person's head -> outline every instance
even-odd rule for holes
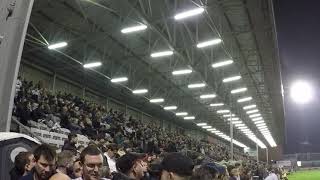
[[[20,152],[15,158],[14,165],[17,172],[21,175],[23,175],[31,170],[34,166],[35,165],[34,158],[33,154],[30,152]]]
[[[107,147],[107,153],[110,158],[114,158],[115,157],[118,150],[118,146],[116,144],[112,143],[110,144],[108,144]]]
[[[38,146],[34,151],[35,167],[35,172],[39,179],[48,179],[53,173],[55,169],[56,157],[56,153],[50,146],[46,144],[41,144],[43,145]]]
[[[171,153],[164,157],[164,158],[161,164],[162,167],[161,180],[186,180],[190,178],[191,177],[194,166],[192,160],[192,159],[179,153]]]
[[[80,156],[80,160],[82,168],[82,175],[84,180],[96,180],[100,179],[102,173],[103,161],[103,157],[101,152],[96,145],[90,145],[84,149],[81,153]]]
[[[74,161],[73,166],[73,176],[76,178],[82,177],[82,169],[80,159],[76,159],[78,160]]]
[[[204,165],[205,166],[200,166],[199,168],[195,169],[195,170],[191,178],[191,180],[216,180],[218,174],[216,169],[212,168],[209,167]]]
[[[68,135],[68,139],[70,143],[72,143],[76,144],[78,140],[77,135],[73,133],[71,133]]]
[[[147,169],[146,165],[144,162],[145,158],[145,154],[135,153],[127,153],[118,159],[116,163],[117,170],[125,174],[131,178],[137,179],[141,179],[144,175]]]
[[[69,170],[72,168],[74,157],[75,157],[73,152],[72,151],[68,151],[66,150],[64,151],[63,151],[58,154],[56,166],[60,169],[64,169],[65,171],[64,173],[66,174],[66,171]]]
[[[229,166],[228,167],[228,171],[230,176],[233,177],[239,176],[239,169],[236,167],[231,165]]]

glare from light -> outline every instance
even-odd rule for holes
[[[164,99],[162,98],[157,98],[155,99],[150,99],[150,103],[159,103],[164,102]]]
[[[206,130],[211,132],[212,131],[216,131],[216,129],[214,128],[209,128],[211,129],[206,129]]]
[[[296,103],[301,104],[305,104],[309,103],[312,99],[313,95],[313,89],[309,83],[305,81],[298,81],[294,82],[290,89],[290,95],[291,97]]]
[[[237,88],[239,89],[235,89],[231,91],[231,94],[235,94],[247,91],[247,88]]]
[[[164,107],[164,110],[176,110],[177,108],[177,106],[168,106]]]
[[[198,15],[204,12],[204,8],[198,7],[200,8],[197,8],[189,10],[176,14],[174,17],[175,20],[179,20],[194,16]]]
[[[186,112],[178,112],[177,111],[176,116],[185,116],[189,114]]]
[[[244,122],[240,121],[229,121],[233,124],[242,124]]]
[[[201,95],[200,98],[203,99],[215,98],[216,96],[216,94],[203,94],[205,95]]]
[[[148,90],[146,89],[135,89],[137,90],[133,90],[132,93],[135,94],[144,94],[148,92]]]
[[[212,107],[217,107],[224,106],[224,103],[213,103],[209,105]]]
[[[207,85],[204,83],[198,83],[194,84],[189,84],[188,87],[189,89],[198,88],[204,87]]]
[[[197,46],[198,48],[202,48],[214,45],[219,44],[223,41],[222,40],[218,38],[219,39],[214,39],[198,43]]]
[[[48,49],[52,50],[64,47],[68,45],[67,42],[58,42],[60,43],[56,43],[54,44],[48,45]]]
[[[103,64],[100,62],[90,62],[92,63],[87,63],[82,66],[85,68],[91,68],[100,66]]]
[[[222,61],[214,63],[212,65],[213,68],[216,68],[229,65],[233,63],[233,60],[224,60],[226,61]]]
[[[126,28],[124,28],[120,31],[124,34],[131,33],[133,32],[142,31],[148,28],[147,27],[147,26],[143,24],[140,24],[140,25],[128,27]]]
[[[128,78],[126,77],[120,77],[116,78],[112,78],[111,81],[111,82],[115,83],[128,81]]]
[[[238,103],[247,102],[252,100],[252,97],[245,97],[237,100]]]
[[[246,111],[246,114],[251,114],[259,112],[259,110],[257,109],[252,110]]]
[[[190,69],[183,69],[181,70],[177,70],[172,72],[173,75],[179,75],[188,74],[192,73],[192,70]]]
[[[203,129],[207,129],[212,128],[212,126],[202,126]]]
[[[258,121],[255,121],[254,124],[257,124],[266,123],[262,120]]]
[[[235,124],[236,127],[246,127],[246,125],[244,124]]]
[[[231,114],[226,114],[222,116],[225,117],[235,117],[237,115],[233,114],[229,115]]]
[[[231,117],[233,118],[229,118],[226,120],[231,121],[236,121],[240,119],[236,117]]]
[[[223,114],[230,113],[230,110],[218,110],[217,113],[219,114]]]
[[[256,124],[257,127],[266,127],[268,126],[264,123],[260,123],[262,124]]]
[[[263,120],[263,118],[261,117],[256,117],[258,118],[253,118],[250,120],[255,121]]]
[[[223,83],[226,83],[239,80],[241,79],[241,76],[234,76],[230,77],[223,79]]]
[[[248,105],[243,107],[244,111],[245,110],[256,108],[256,105],[252,104],[253,105]]]
[[[200,126],[206,126],[208,124],[206,123],[198,123],[195,125]]]
[[[186,120],[194,120],[196,118],[193,116],[188,116],[183,118]]]
[[[257,114],[253,114],[248,117],[252,118],[259,117],[262,115],[258,113]]]
[[[169,51],[171,50],[167,51],[164,51],[152,53],[150,56],[153,58],[162,57],[166,56],[170,56],[173,55],[173,51]]]

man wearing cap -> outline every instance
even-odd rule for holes
[[[192,176],[192,172],[194,167],[192,160],[188,157],[183,155],[180,153],[170,153],[164,158],[161,164],[162,170],[161,176],[161,180],[187,180]]]
[[[114,175],[113,180],[121,180],[125,179],[132,180],[138,180],[142,179],[147,168],[146,169],[144,161],[145,157],[145,154],[135,153],[128,153],[124,155],[117,160],[116,165],[118,172],[121,172]]]

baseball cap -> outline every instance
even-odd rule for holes
[[[117,170],[121,172],[126,174],[133,166],[136,161],[139,160],[143,160],[146,156],[145,154],[139,153],[127,153],[119,158],[116,162],[116,164]]]
[[[180,153],[170,153],[166,156],[165,156],[161,164],[162,169],[167,171],[175,173],[181,176],[191,176],[194,166],[192,159]]]

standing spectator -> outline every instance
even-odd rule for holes
[[[276,174],[274,169],[272,168],[269,169],[269,175],[264,179],[267,180],[279,180],[278,176]]]
[[[192,176],[192,172],[194,167],[192,160],[190,158],[179,153],[170,153],[170,154],[166,156],[163,160],[161,164],[162,167],[161,180],[187,180]]]
[[[19,179],[22,180],[46,180],[50,178],[53,174],[55,169],[56,156],[56,152],[48,145],[47,144],[43,144],[39,146],[34,150],[35,167],[31,170],[31,172]]]
[[[64,142],[63,148],[62,146],[62,151],[67,150],[71,151],[75,154],[77,153],[77,149],[76,145],[78,140],[77,135],[73,133],[71,133],[68,135],[68,139]]]
[[[75,178],[73,179],[77,178],[82,177],[82,169],[80,161],[80,159],[78,159],[73,163],[73,167],[72,171],[73,170],[72,174],[72,178]]]
[[[70,179],[69,175],[71,174],[70,170],[71,171],[73,164],[74,154],[72,151],[62,151],[62,152],[58,154],[57,163],[56,162],[57,167],[56,171],[57,173],[53,175],[50,179],[51,180],[68,180]]]
[[[139,180],[143,178],[146,171],[145,165],[143,162],[143,161],[145,158],[145,154],[135,153],[127,153],[118,159],[116,163],[117,169],[120,172],[114,175],[113,180],[122,180],[126,179],[135,180]]]
[[[29,172],[30,172],[32,168],[33,168],[35,163],[34,161],[34,157],[32,153],[30,152],[21,152],[15,157],[14,166],[10,172],[11,180],[16,180],[25,175]]]
[[[116,144],[111,144],[107,145],[107,152],[104,153],[104,155],[107,159],[107,162],[111,173],[113,172],[117,172],[116,164],[115,159],[116,154],[118,150],[118,149]]]
[[[82,168],[82,177],[80,177],[74,180],[97,180],[101,179],[103,164],[103,157],[101,151],[94,145],[90,145],[87,147],[81,152],[80,157],[80,161]]]
[[[237,168],[234,166],[230,165],[229,167],[228,165],[228,171],[230,176],[229,180],[237,180],[238,176],[239,176],[239,172],[238,168]]]

